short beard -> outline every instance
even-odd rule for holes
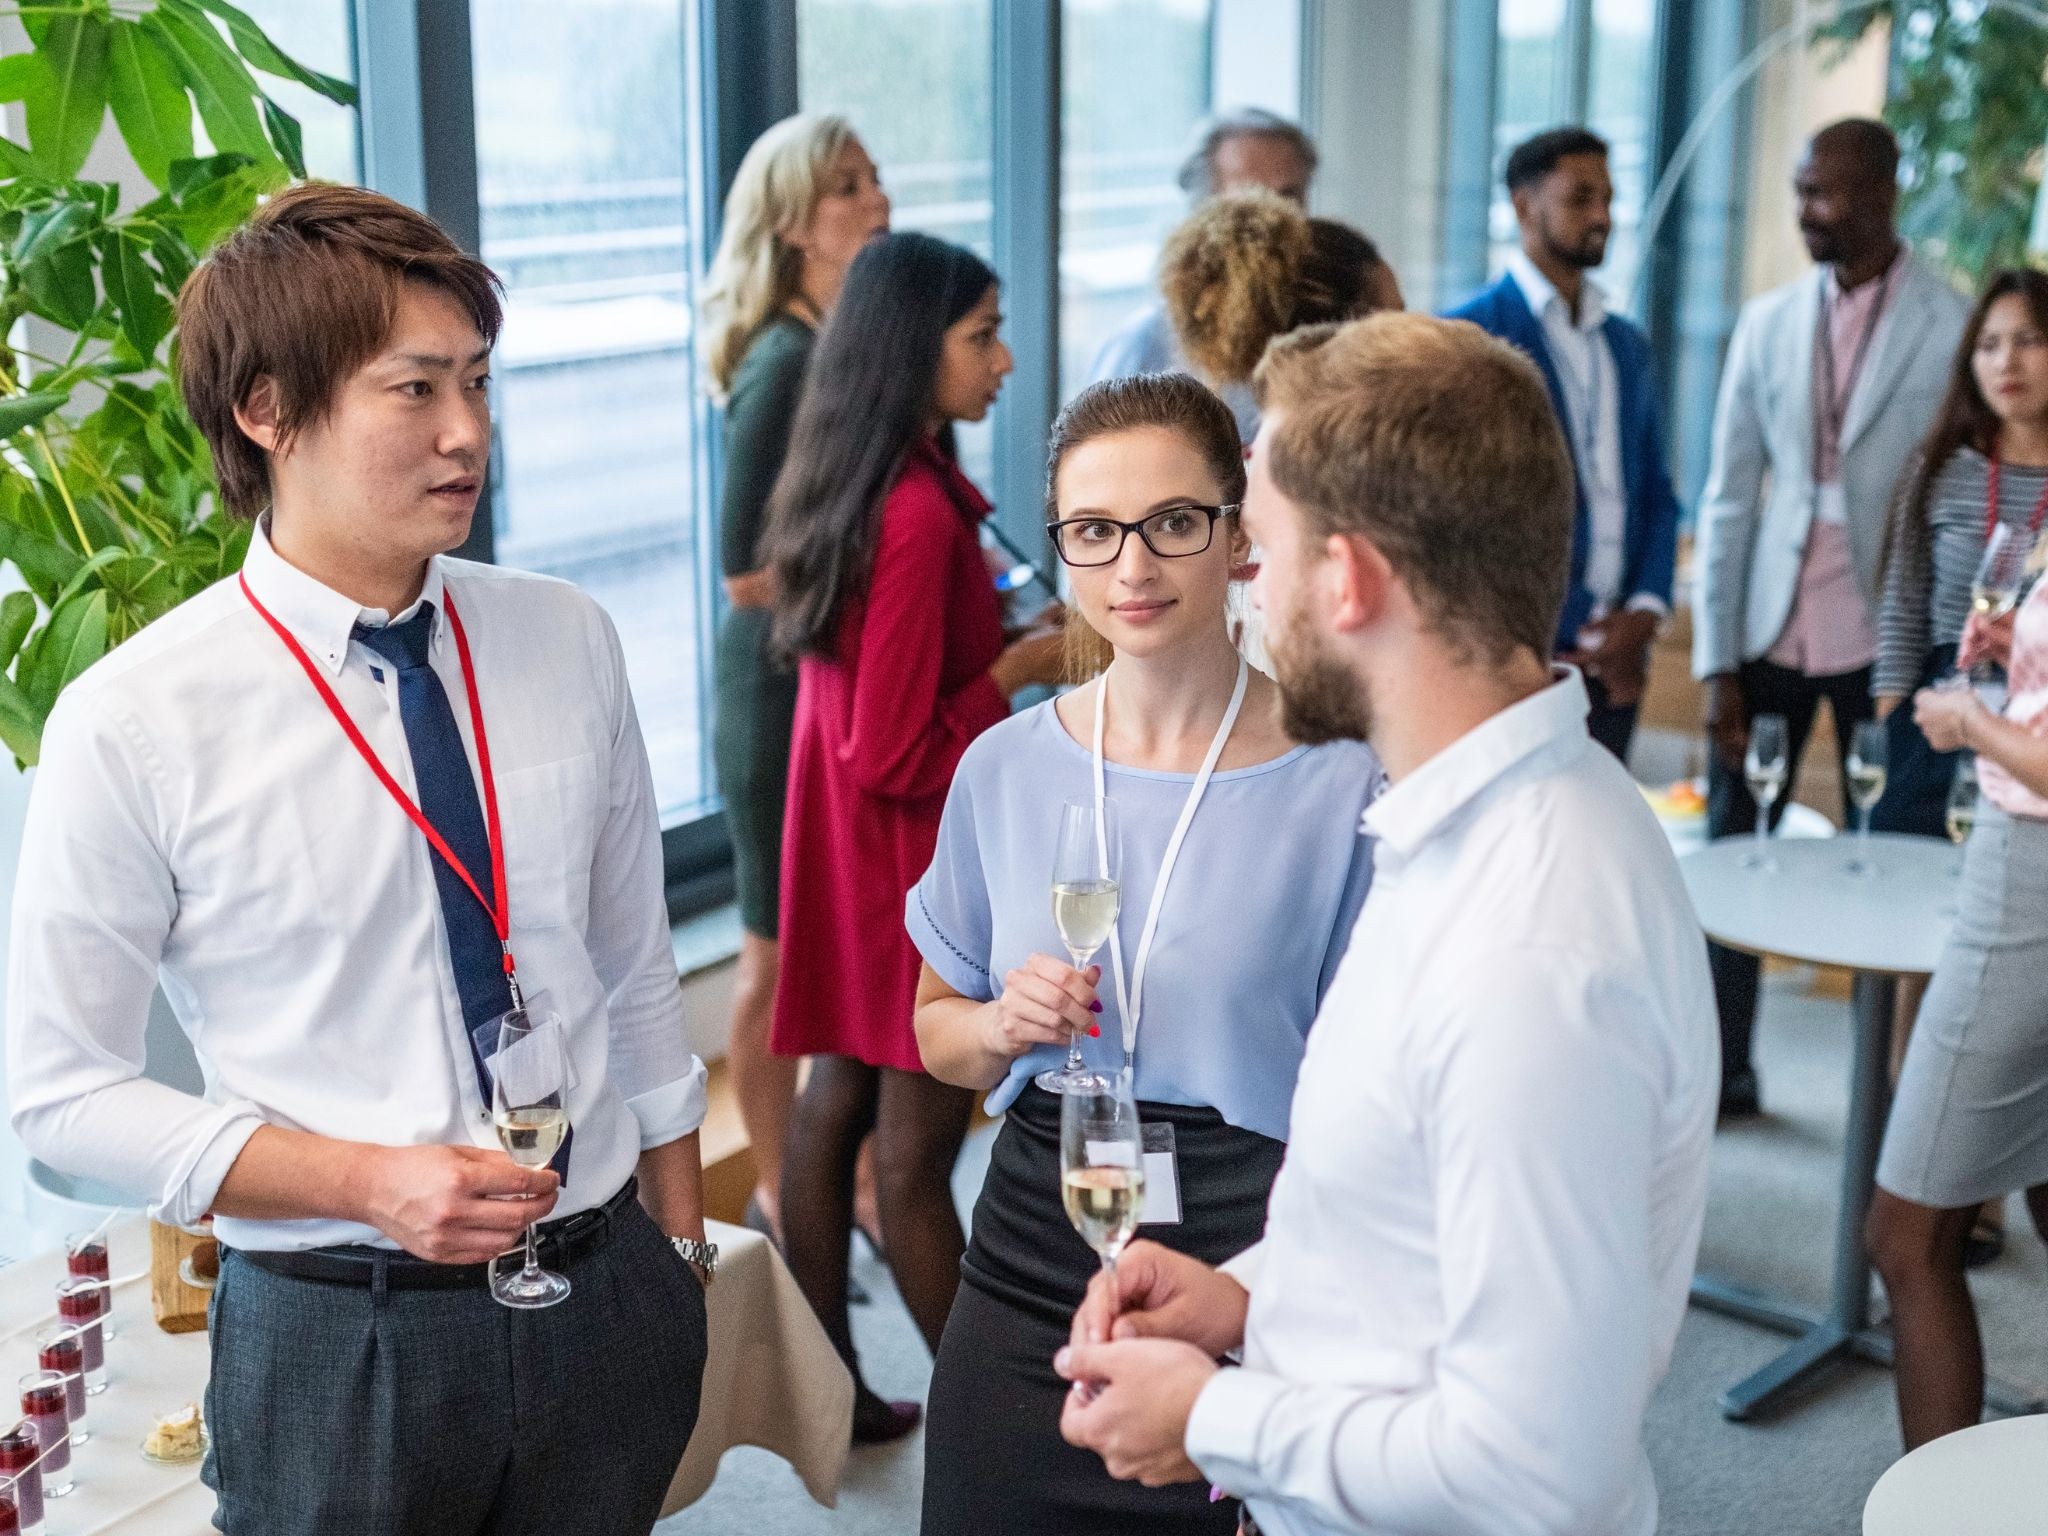
[[[1555,258],[1566,265],[1580,271],[1587,271],[1597,268],[1603,264],[1610,236],[1600,236],[1598,251],[1588,250],[1593,242],[1590,236],[1585,238],[1579,247],[1570,247],[1555,239],[1546,228],[1543,232],[1544,243]]]
[[[1297,741],[1313,745],[1346,740],[1367,740],[1371,734],[1374,717],[1368,690],[1353,675],[1321,651],[1292,615],[1272,627],[1267,646],[1281,697],[1281,727]]]

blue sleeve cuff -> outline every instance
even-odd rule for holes
[[[905,904],[905,923],[909,936],[924,960],[947,985],[962,996],[980,1002],[993,1001],[997,990],[987,969],[953,942],[939,927],[931,915],[924,900],[923,888],[920,884],[908,893]]]

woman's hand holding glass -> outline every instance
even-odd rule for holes
[[[1920,690],[1914,697],[1914,719],[1932,747],[1943,752],[1963,750],[1970,717],[1989,713],[1979,696],[1968,688],[1931,687]]]
[[[1002,993],[982,1010],[982,1043],[991,1053],[1010,1060],[1043,1045],[1068,1046],[1078,1035],[1098,1036],[1101,1007],[1097,992],[1102,967],[1092,964],[1083,971],[1054,956],[1036,953],[1004,976]]]
[[[2007,609],[1994,618],[1974,611],[1966,621],[1958,649],[1957,668],[1966,671],[1980,662],[1987,662],[2002,668],[2009,667],[2017,610]]]

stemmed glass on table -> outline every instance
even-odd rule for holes
[[[514,1009],[500,1020],[497,1051],[490,1060],[493,1121],[502,1147],[517,1165],[530,1168],[546,1167],[560,1146],[567,1129],[566,1098],[568,1075],[564,1028],[558,1015]],[[537,1225],[529,1222],[525,1232],[523,1269],[512,1275],[500,1274],[493,1263],[490,1289],[495,1299],[508,1307],[528,1309],[551,1306],[567,1299],[572,1287],[567,1277],[540,1268],[537,1253]]]
[[[1849,793],[1858,815],[1857,852],[1849,867],[1851,873],[1861,875],[1875,873],[1867,857],[1871,814],[1883,794],[1887,778],[1887,739],[1884,724],[1873,720],[1860,722],[1854,728],[1846,761]]]
[[[1054,921],[1075,970],[1084,971],[1115,928],[1120,909],[1120,887],[1117,880],[1117,826],[1108,806],[1091,800],[1073,800],[1063,804],[1050,891]],[[1066,1094],[1097,1082],[1097,1075],[1084,1066],[1078,1032],[1071,1038],[1069,1053],[1061,1067],[1040,1073],[1035,1079],[1037,1086],[1050,1093]]]
[[[1756,803],[1755,850],[1743,860],[1743,868],[1773,872],[1778,867],[1767,851],[1770,834],[1770,810],[1785,789],[1789,768],[1789,738],[1786,718],[1775,714],[1760,714],[1753,719],[1744,763],[1745,781]]]

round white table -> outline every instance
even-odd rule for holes
[[[1815,1372],[1851,1356],[1890,1366],[1892,1337],[1869,1324],[1871,1266],[1862,1236],[1891,1095],[1889,1061],[1897,978],[1932,973],[1954,917],[1960,851],[1925,837],[1875,834],[1867,839],[1773,839],[1768,846],[1769,868],[1749,868],[1757,849],[1749,836],[1721,839],[1681,858],[1680,867],[1702,927],[1711,939],[1754,954],[1849,969],[1854,973],[1852,1070],[1829,1307],[1823,1314],[1712,1275],[1697,1275],[1691,1295],[1703,1307],[1797,1336],[1785,1353],[1721,1395],[1720,1406],[1729,1419],[1744,1420],[1767,1412]],[[2008,1387],[1988,1383],[1987,1402],[2004,1412],[2030,1412],[2037,1406]]]
[[[2048,1414],[1988,1422],[1933,1440],[1894,1464],[1874,1487],[1863,1512],[1863,1536],[1923,1536],[1932,1531],[1948,1536],[2036,1536],[2048,1523]]]

